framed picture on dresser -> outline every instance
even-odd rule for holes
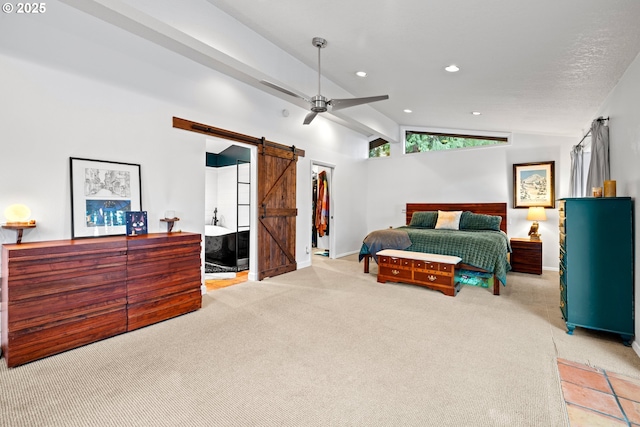
[[[555,185],[554,161],[545,162],[513,164],[513,178],[514,208],[525,208],[534,207],[555,208]]]
[[[78,158],[71,157],[70,162],[72,239],[87,237],[99,237],[126,234],[126,211],[141,211],[141,180],[140,165],[127,163]]]

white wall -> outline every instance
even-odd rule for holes
[[[211,167],[206,167],[205,172],[205,200],[204,223],[207,224],[213,224],[214,212],[218,205],[218,172],[217,168]],[[221,217],[217,216],[218,220]]]
[[[638,101],[640,97],[640,55],[629,67],[622,78],[603,104],[599,112],[594,118],[600,116],[609,117],[610,149],[610,167],[611,179],[616,180],[617,196],[628,196],[634,198],[635,228],[635,295],[635,324],[636,336],[640,328],[640,309],[638,308],[640,299],[640,278],[637,272],[640,264],[640,252],[637,248],[640,235],[640,218],[639,207],[637,203],[640,191],[640,105]],[[640,345],[636,339],[633,344],[634,350],[640,355]]]
[[[555,160],[556,184],[556,197],[567,196],[569,184],[570,148],[580,139],[545,135],[513,134],[510,146],[466,149],[402,155],[401,143],[392,144],[391,157],[370,159],[367,164],[367,231],[405,224],[405,205],[409,202],[506,202],[508,207],[508,234],[512,237],[527,237],[531,222],[526,220],[527,209],[513,209],[513,164]],[[543,245],[543,268],[558,270],[558,220],[557,209],[546,209],[548,220],[540,223]]]
[[[311,208],[310,157],[334,164],[339,172],[334,178],[336,203],[345,211],[336,210],[336,232],[344,231],[338,252],[357,247],[365,231],[364,223],[349,212],[348,203],[365,206],[364,194],[351,195],[350,184],[362,176],[367,140],[361,135],[320,117],[310,126],[302,126],[304,110],[177,55],[59,3],[38,18],[0,15],[0,94],[0,117],[0,213],[11,204],[24,203],[31,207],[38,228],[25,231],[24,242],[71,238],[69,156],[141,164],[143,209],[148,211],[150,232],[166,231],[166,224],[159,221],[166,210],[174,210],[181,220],[175,227],[185,231],[204,232],[205,136],[172,128],[172,117],[176,116],[297,147],[308,152],[298,163],[299,182],[296,189],[298,207],[296,257],[300,265],[310,264],[304,248],[309,245]],[[0,229],[1,243],[15,242],[15,231]],[[292,112],[288,118],[280,113],[285,107]]]

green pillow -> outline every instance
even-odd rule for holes
[[[412,217],[409,226],[413,227],[430,228],[434,228],[436,224],[438,216],[438,211],[417,211],[412,214]]]
[[[469,211],[464,211],[461,215],[459,227],[460,230],[489,230],[500,231],[500,225],[502,220],[502,216],[497,216],[481,214],[476,214]]]

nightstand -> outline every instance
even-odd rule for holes
[[[542,274],[542,241],[538,240],[531,240],[528,238],[511,238],[510,241],[512,252],[510,256],[510,263],[513,271],[518,272],[536,274]]]

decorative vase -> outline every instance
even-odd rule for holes
[[[604,197],[616,197],[616,181],[614,180],[605,180],[604,183]]]

